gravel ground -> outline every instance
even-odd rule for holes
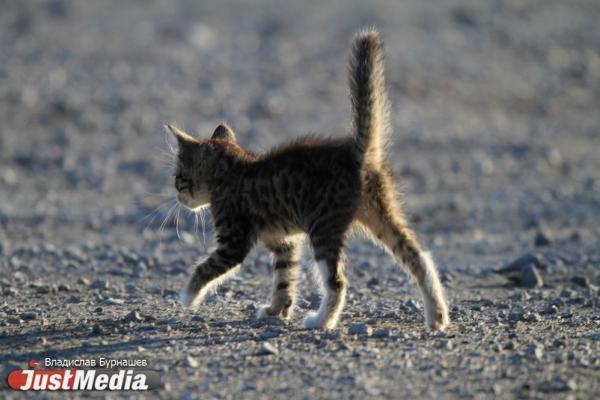
[[[163,398],[583,398],[600,397],[600,247],[600,28],[600,4],[596,1],[339,1],[256,2],[136,1],[1,1],[0,16],[0,370],[22,368],[30,358],[142,358],[161,374],[163,384],[157,394]],[[300,318],[319,301],[309,261],[305,262],[298,310],[289,323],[254,320],[255,308],[269,296],[269,254],[258,247],[245,262],[241,272],[194,313],[180,308],[175,299],[195,260],[207,254],[214,241],[209,217],[196,233],[193,217],[181,212],[178,236],[173,218],[162,224],[174,195],[161,125],[170,121],[205,136],[223,119],[236,128],[240,142],[256,152],[309,132],[345,135],[350,119],[345,75],[351,34],[364,25],[377,25],[386,43],[388,76],[395,134],[390,149],[393,170],[406,189],[406,204],[415,228],[437,258],[450,303],[453,323],[446,333],[431,334],[423,327],[422,306],[415,287],[381,250],[358,238],[347,243],[349,292],[339,331],[303,331]],[[125,393],[95,394],[99,397],[121,397]],[[5,391],[1,397],[17,397],[18,393]]]

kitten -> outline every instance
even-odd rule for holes
[[[234,132],[227,125],[219,125],[210,139],[197,139],[171,125],[167,126],[178,142],[178,164],[175,176],[175,185],[179,202],[193,210],[208,206],[214,218],[218,247],[205,261],[196,266],[193,275],[181,296],[183,305],[193,307],[202,301],[206,294],[234,272],[257,242],[261,241],[274,255],[273,282],[271,304],[260,309],[259,318],[276,316],[288,318],[294,306],[296,281],[300,262],[300,246],[303,235],[307,235],[313,249],[325,290],[319,309],[305,317],[304,327],[332,329],[337,325],[344,304],[347,285],[344,275],[342,256],[344,241],[351,227],[357,226],[365,230],[403,264],[416,281],[424,299],[426,325],[435,330],[443,330],[449,322],[447,308],[434,262],[428,252],[422,250],[396,199],[393,177],[385,160],[384,144],[389,134],[388,104],[385,90],[382,43],[376,31],[362,31],[355,37],[350,66],[350,88],[353,111],[352,136],[337,140],[304,138],[261,155],[252,154],[237,143]]]

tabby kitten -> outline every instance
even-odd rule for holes
[[[185,306],[197,306],[206,294],[234,272],[257,242],[261,241],[274,256],[272,297],[271,304],[260,309],[258,317],[289,317],[294,305],[296,281],[300,263],[300,246],[303,235],[307,235],[314,252],[325,291],[318,311],[309,314],[304,321],[304,327],[332,329],[337,325],[344,304],[347,285],[344,273],[342,252],[345,238],[352,227],[359,227],[367,232],[403,264],[416,281],[424,299],[426,324],[433,330],[443,330],[449,322],[447,308],[434,262],[428,252],[422,250],[396,199],[393,177],[385,160],[384,145],[389,133],[388,104],[385,89],[382,44],[377,32],[371,30],[361,32],[355,37],[350,66],[350,89],[353,112],[352,136],[335,140],[304,138],[257,156],[239,146],[232,130],[226,125],[218,126],[210,139],[197,139],[170,125],[166,127],[178,141],[178,161],[175,182],[179,202],[193,210],[208,206],[214,218],[218,247],[205,261],[196,266],[192,277],[180,297]]]

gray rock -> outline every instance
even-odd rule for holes
[[[370,336],[372,333],[372,329],[369,325],[362,323],[358,323],[356,324],[352,324],[348,329],[348,334],[351,335],[365,335]]]
[[[264,330],[260,335],[260,340],[266,340],[277,337],[280,335],[280,332],[276,330]]]
[[[547,246],[551,244],[551,241],[548,237],[543,231],[538,231],[535,236],[534,240],[534,244],[536,247],[540,247]]]
[[[143,317],[141,315],[137,310],[134,310],[132,311],[124,317],[124,321],[129,322],[139,322],[143,321]]]
[[[106,290],[107,289],[110,287],[110,283],[108,281],[104,280],[95,280],[88,286],[92,289]]]
[[[109,297],[110,298],[106,298],[103,302],[104,305],[110,305],[108,306],[117,305],[121,305],[125,304],[125,301],[122,299],[113,298]]]
[[[507,266],[495,271],[495,272],[504,276],[509,280],[520,286],[530,288],[534,288],[543,286],[543,280],[537,268],[539,267],[546,266],[537,257],[529,254],[527,254],[514,261]]]
[[[527,348],[526,353],[527,357],[537,360],[541,360],[543,356],[543,352],[544,350],[542,346],[538,344],[536,344]]]
[[[20,314],[20,318],[24,320],[33,320],[37,319],[38,315],[35,311],[27,311]]]
[[[414,312],[417,312],[421,311],[421,306],[419,303],[412,299],[410,299],[405,302],[405,306],[410,310]]]
[[[546,308],[545,313],[549,315],[554,315],[558,313],[559,311],[558,307],[556,305],[552,304],[551,304]]]
[[[84,277],[80,277],[77,281],[77,283],[85,286],[89,286],[90,284],[90,280]]]
[[[378,338],[388,338],[390,337],[390,333],[389,329],[383,328],[377,328],[379,329],[375,329],[372,335],[373,337]]]
[[[92,328],[92,332],[97,335],[101,335],[105,333],[105,332],[104,328],[100,325],[98,324],[94,324]]]
[[[574,276],[571,280],[573,283],[581,287],[589,287],[590,285],[590,281],[588,277],[580,276]]]
[[[184,363],[187,367],[194,368],[198,368],[200,364],[199,363],[196,358],[193,357],[189,355],[187,355],[185,359]]]
[[[262,342],[256,354],[259,355],[264,356],[273,355],[277,355],[279,351],[276,347],[271,344],[267,342]]]

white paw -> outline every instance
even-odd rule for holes
[[[309,313],[305,318],[303,325],[305,329],[322,329],[331,330],[335,329],[337,323],[337,319],[331,319],[327,320],[319,311]]]
[[[319,312],[311,312],[305,317],[303,325],[305,329],[317,329],[322,327],[323,326],[323,322],[321,316]]]
[[[448,326],[449,322],[449,318],[446,304],[442,300],[441,302],[429,301],[425,301],[425,315],[426,325],[431,329],[435,331],[442,331]]]
[[[257,313],[257,319],[266,319],[275,318],[276,316],[269,314],[268,311],[269,306],[260,306]]]
[[[179,299],[179,301],[181,305],[187,308],[193,308],[198,304],[199,300],[199,296],[190,293],[185,289],[180,292]]]

